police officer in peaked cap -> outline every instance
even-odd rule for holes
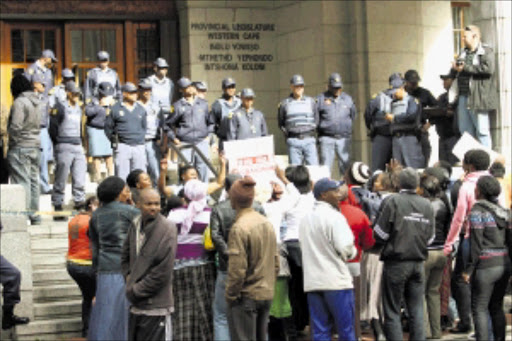
[[[236,96],[236,83],[233,77],[229,77],[222,80],[222,89],[223,93],[221,97],[215,101],[212,105],[210,114],[215,123],[215,133],[219,140],[219,148],[222,149],[222,142],[226,140],[229,127],[229,116],[232,116],[234,112],[241,106],[241,99]]]
[[[254,91],[250,88],[246,88],[242,90],[241,95],[242,104],[240,108],[235,111],[233,115],[229,117],[230,123],[227,138],[227,140],[240,140],[260,137],[269,135],[266,122],[264,115],[261,111],[254,109],[254,98],[256,97]]]
[[[119,78],[117,72],[109,67],[109,59],[110,57],[108,51],[99,51],[97,54],[98,66],[90,70],[87,74],[87,78],[84,86],[85,98],[87,104],[94,99],[99,99],[98,88],[99,84],[103,82],[109,82],[116,91],[114,97],[119,101],[122,97],[121,88]]]

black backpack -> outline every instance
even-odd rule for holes
[[[361,187],[356,187],[351,189],[360,204],[362,209],[369,219],[372,224],[375,222],[380,207],[383,199],[378,193],[375,193]]]

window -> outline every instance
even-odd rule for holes
[[[42,50],[50,49],[56,53],[56,44],[55,29],[11,29],[11,61],[14,63],[32,63],[41,57]]]
[[[463,36],[464,32],[464,28],[469,25],[471,21],[470,12],[470,1],[458,1],[456,2],[451,2],[452,8],[453,33],[454,37],[454,52],[456,56],[461,52],[464,47]]]
[[[91,29],[83,30],[71,30],[71,42],[72,46],[71,50],[72,54],[72,62],[76,63],[85,62],[97,62],[97,52],[103,50],[109,53],[111,62],[116,62],[116,31],[112,29],[97,30]]]
[[[153,62],[159,57],[160,51],[160,44],[158,31],[156,23],[134,23],[134,27],[136,38],[136,52],[135,61],[136,67],[135,74],[138,79],[144,78],[150,76],[153,72]]]

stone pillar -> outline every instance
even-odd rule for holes
[[[26,210],[25,191],[21,185],[0,185],[0,205],[2,211],[8,211],[9,214],[2,213],[0,217],[3,227],[1,234],[1,253],[5,258],[19,269],[21,273],[21,302],[15,307],[15,313],[20,316],[27,316],[33,321],[34,312],[33,309],[33,295],[32,262],[30,235],[27,228],[27,215],[18,214],[14,214],[14,212],[21,212]]]
[[[504,155],[507,159],[508,169],[510,169],[511,163],[510,156],[512,152],[511,145],[512,144],[511,137],[512,132],[511,123],[512,96],[511,91],[512,83],[511,78],[512,68],[511,61],[512,57],[510,36],[511,28],[511,15],[512,7],[510,1],[471,1],[471,12],[473,23],[481,29],[482,41],[488,44],[493,48],[496,55],[496,68],[495,73],[496,85],[499,101],[496,115],[491,117],[493,144],[493,149]]]

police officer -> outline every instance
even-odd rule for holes
[[[304,78],[300,75],[294,75],[290,81],[292,93],[279,104],[278,109],[278,123],[287,140],[289,159],[290,164],[295,165],[299,165],[304,163],[308,165],[318,165],[318,156],[316,146],[315,131],[319,122],[317,106],[314,99],[304,95]]]
[[[142,105],[137,102],[137,95],[138,89],[133,83],[128,82],[122,86],[123,101],[115,102],[105,122],[105,133],[113,145],[114,152],[115,174],[125,180],[130,172],[135,169],[140,169],[146,172],[146,163],[145,138],[147,127],[146,111]]]
[[[163,126],[163,112],[156,103],[152,103],[152,84],[150,80],[146,78],[141,80],[138,85],[139,87],[139,103],[143,106],[146,111],[147,117],[147,128],[145,138],[145,145],[147,165],[147,169],[151,179],[153,186],[156,186],[160,173],[160,160],[162,155],[159,141],[161,136],[161,129]]]
[[[372,171],[380,170],[384,171],[387,163],[392,159],[392,144],[391,123],[385,119],[386,113],[391,112],[391,103],[393,99],[393,94],[397,89],[403,85],[402,77],[398,74],[392,74],[389,78],[389,82],[390,88],[374,95],[368,104],[365,111],[364,117],[366,126],[369,131],[369,135],[372,141]]]
[[[208,90],[206,82],[202,81],[197,81],[193,82],[193,84],[196,89],[196,97],[206,100],[206,95]]]
[[[222,85],[223,95],[212,104],[210,115],[215,123],[215,133],[219,139],[219,148],[222,149],[222,142],[226,140],[229,127],[229,122],[228,117],[234,113],[241,105],[241,99],[235,95],[236,93],[236,83],[234,79],[229,77],[222,80]]]
[[[340,174],[344,174],[349,162],[352,131],[352,126],[356,116],[356,108],[351,96],[343,92],[343,85],[341,77],[338,73],[332,73],[328,80],[328,91],[317,96],[317,104],[319,115],[319,120],[318,131],[320,146],[320,156],[322,165],[327,165],[331,170],[336,152],[338,159],[338,165]]]
[[[200,98],[195,98],[193,95],[195,91],[191,81],[187,78],[183,77],[177,82],[183,97],[173,104],[173,114],[169,115],[165,124],[165,130],[168,136],[169,140],[177,146],[179,146],[183,143],[194,144],[205,156],[209,158],[209,147],[208,138],[209,134],[213,132],[214,127],[214,123],[208,112],[208,105],[206,101]],[[191,149],[187,148],[182,151],[188,162],[192,163],[198,172],[200,180],[204,182],[208,182],[208,169],[206,163]]]
[[[393,74],[392,82],[396,88],[392,93],[393,99],[390,104],[390,110],[385,113],[385,119],[391,123],[392,143],[392,157],[406,167],[411,167],[416,169],[424,167],[424,158],[421,147],[420,138],[418,135],[419,128],[421,124],[421,107],[416,99],[408,94],[405,90],[403,82],[399,74]]]
[[[120,83],[118,75],[116,71],[108,67],[109,63],[109,53],[105,51],[99,51],[97,54],[97,58],[99,63],[98,66],[92,69],[87,73],[87,77],[84,88],[86,103],[87,105],[94,98],[98,99],[99,95],[98,92],[98,88],[99,84],[103,82],[109,82],[116,91],[114,97],[120,101],[122,97]]]
[[[32,78],[35,74],[42,76],[43,81],[45,88],[44,97],[47,97],[49,91],[54,85],[53,75],[52,70],[52,64],[58,61],[55,56],[52,50],[43,50],[41,56],[41,57],[28,67],[25,72],[25,76],[28,80],[32,82]]]
[[[438,105],[437,110],[431,110],[438,113],[435,115],[429,115],[429,121],[434,125],[439,138],[439,160],[443,160],[448,162],[453,165],[459,161],[457,157],[452,153],[453,148],[460,137],[460,133],[458,127],[455,113],[457,112],[457,101],[456,96],[450,96],[449,93],[451,86],[456,78],[456,73],[452,71],[446,74],[439,75],[443,82],[443,86],[446,91],[445,93],[441,94],[437,100]],[[424,110],[428,113],[431,112],[429,108]]]
[[[154,74],[148,78],[152,85],[151,101],[160,108],[163,112],[165,117],[170,113],[173,98],[174,90],[174,84],[172,80],[167,77],[169,66],[167,62],[164,58],[157,58],[154,62]]]
[[[59,85],[52,87],[48,93],[48,100],[50,109],[54,109],[57,102],[67,102],[67,97],[65,87],[66,84],[71,81],[74,81],[75,77],[74,73],[68,68],[66,68],[61,71],[62,81]]]
[[[106,117],[110,113],[111,108],[114,103],[113,95],[115,94],[115,90],[109,82],[101,82],[98,87],[99,100],[95,99],[85,106],[85,114],[87,119],[86,123],[86,127],[88,139],[88,155],[93,158],[93,169],[94,167],[93,181],[99,182],[101,180],[100,171],[101,161],[104,160],[106,165],[108,176],[114,175],[113,153],[111,143],[107,137],[104,130]]]
[[[240,108],[235,111],[231,117],[229,117],[230,122],[230,126],[228,131],[227,140],[240,140],[260,137],[268,135],[267,125],[264,116],[262,112],[253,108],[255,93],[251,88],[246,88],[242,90],[241,95],[242,104]]]
[[[417,71],[415,70],[409,70],[404,74],[405,84],[405,88],[409,95],[412,96],[418,100],[423,110],[428,107],[432,108],[437,106],[437,101],[430,91],[418,85],[421,79]],[[427,117],[422,116],[421,121],[422,125],[420,130],[421,136],[421,141],[422,152],[425,159],[425,163],[423,167],[427,167],[428,165],[432,150],[430,142],[428,129],[431,127]]]
[[[56,165],[54,187],[52,195],[52,203],[56,211],[62,211],[62,207],[64,200],[65,188],[69,173],[71,170],[72,182],[72,191],[74,204],[74,208],[78,209],[82,208],[85,202],[85,182],[87,167],[82,145],[81,122],[82,114],[82,110],[80,106],[80,91],[74,82],[68,82],[65,88],[67,96],[67,101],[63,103],[58,102],[53,110],[52,108],[50,123],[50,134],[55,146],[55,153]],[[55,220],[66,220],[66,217],[60,216],[54,216]]]

